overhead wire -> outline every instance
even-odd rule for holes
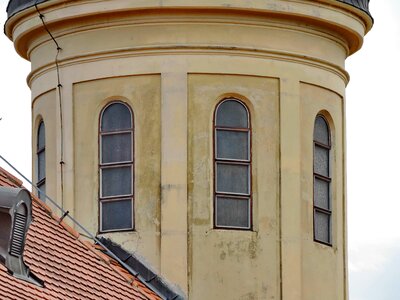
[[[27,182],[40,194],[44,195],[46,199],[50,201],[61,213],[60,222],[66,218],[67,218],[82,231],[79,234],[91,240],[102,247],[105,253],[115,260],[130,273],[135,276],[144,284],[149,287],[148,284],[137,271],[133,269],[123,261],[110,250],[95,236],[81,224],[70,214],[68,210],[64,210],[64,157],[64,141],[63,118],[63,107],[62,88],[60,72],[59,58],[62,48],[55,37],[49,29],[44,17],[38,6],[38,0],[36,0],[34,4],[37,13],[45,30],[53,41],[56,47],[56,53],[54,61],[56,69],[57,79],[57,87],[59,102],[60,132],[60,163],[61,198],[61,206],[33,183],[0,154],[0,159],[1,159]]]
[[[138,272],[124,262],[110,250],[95,236],[75,219],[68,210],[64,210],[64,141],[63,118],[63,109],[62,88],[60,72],[59,57],[62,50],[57,40],[50,30],[45,20],[45,17],[40,10],[38,6],[38,0],[36,0],[34,5],[44,29],[48,34],[56,47],[56,53],[54,61],[56,69],[57,79],[57,87],[59,102],[60,132],[60,163],[61,198],[61,206],[33,183],[0,154],[0,158],[10,167],[35,189],[39,194],[43,194],[47,200],[48,200],[60,211],[62,216],[60,222],[64,219],[67,218],[83,232],[80,232],[81,235],[92,240],[103,248],[105,253],[115,260],[133,275],[137,277],[142,283],[151,288]]]
[[[27,182],[39,193],[44,195],[47,200],[49,200],[52,205],[60,211],[62,216],[69,219],[75,225],[81,230],[84,231],[82,235],[92,240],[103,248],[105,253],[115,260],[133,275],[139,277],[137,278],[142,279],[139,273],[133,269],[112,252],[111,250],[95,236],[74,218],[69,212],[64,210],[58,203],[49,196],[44,191],[39,188],[30,180],[25,176],[12,164],[7,160],[0,154],[0,159],[2,160],[12,169]],[[145,285],[147,284],[141,280]]]
[[[62,87],[60,75],[59,56],[62,50],[59,43],[49,29],[45,20],[45,17],[40,10],[38,6],[38,0],[36,0],[34,4],[36,10],[43,26],[43,27],[50,37],[54,43],[56,47],[55,64],[56,68],[57,82],[57,86],[56,88],[58,93],[59,103],[60,132],[60,180],[61,200],[61,204],[64,208],[64,163],[65,165],[64,158],[64,141],[63,118],[63,110]]]

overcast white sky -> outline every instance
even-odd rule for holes
[[[346,67],[352,78],[347,90],[347,138],[348,160],[348,216],[350,295],[350,300],[400,300],[400,201],[398,191],[400,163],[400,143],[395,133],[399,130],[400,86],[400,0],[373,0],[369,6],[375,19],[374,29],[367,35],[363,49],[348,59]],[[0,113],[0,154],[9,160],[23,173],[30,177],[31,171],[31,111],[30,92],[25,80],[31,66],[16,54],[11,43],[5,36],[0,34],[0,82],[1,86]],[[0,0],[1,24],[4,24],[7,0]],[[5,167],[4,163],[0,161],[0,166]]]
[[[375,19],[374,27],[366,37],[363,49],[348,59],[347,68],[352,78],[347,90],[348,197],[349,264],[350,272],[350,300],[370,300],[374,299],[385,300],[400,299],[400,219],[399,215],[400,199],[398,191],[400,162],[400,143],[395,133],[400,129],[399,121],[399,103],[400,37],[400,0],[371,0],[370,8]]]

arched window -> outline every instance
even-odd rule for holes
[[[46,185],[46,175],[45,142],[45,126],[43,120],[39,123],[37,134],[37,147],[36,151],[37,157],[37,179],[36,186],[43,192],[39,192],[38,195],[41,200],[45,201]]]
[[[230,98],[224,100],[217,106],[214,118],[214,138],[215,142],[214,157],[214,174],[215,178],[214,187],[214,223],[216,228],[229,228],[250,229],[252,220],[251,211],[251,129],[248,109],[242,102],[236,99]]]
[[[121,102],[113,102],[104,108],[100,117],[100,147],[99,151],[100,155],[99,161],[100,161],[99,173],[100,179],[100,232],[113,231],[130,230],[134,229],[134,186],[133,182],[134,174],[134,160],[133,147],[134,143],[133,120],[133,116],[130,108],[125,104]]]
[[[313,206],[314,214],[313,212],[314,220],[314,240],[328,245],[332,245],[331,215],[332,217],[331,196],[331,180],[330,159],[331,141],[329,125],[326,120],[322,115],[318,115],[315,120],[314,129],[314,155],[313,159],[314,189]]]

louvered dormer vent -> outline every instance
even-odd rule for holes
[[[25,240],[25,233],[27,222],[27,216],[20,213],[16,213],[14,216],[14,223],[12,237],[11,243],[10,254],[16,256],[21,256],[23,253],[24,244]]]
[[[23,255],[28,228],[31,222],[31,197],[29,192],[25,189],[19,188],[0,187],[0,260],[5,266],[10,274],[17,278],[21,279],[39,286],[43,286],[43,282],[30,272],[30,268],[24,264]]]

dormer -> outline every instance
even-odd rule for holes
[[[0,258],[1,262],[14,277],[30,282],[39,286],[42,286],[42,281],[32,274],[28,266],[24,263],[23,256],[27,232],[32,219],[31,214],[31,198],[29,193],[26,189],[20,188],[0,187]]]

